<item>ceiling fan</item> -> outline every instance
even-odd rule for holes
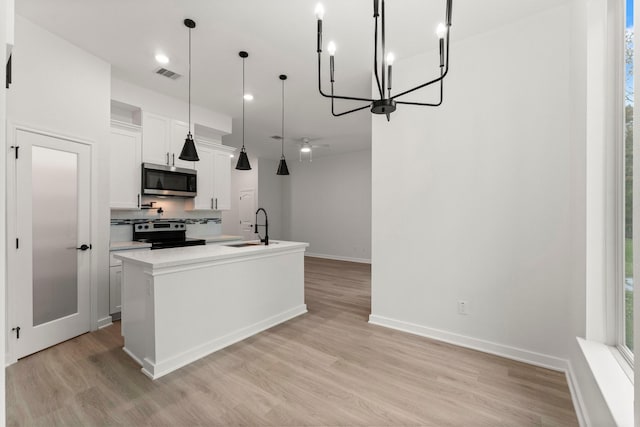
[[[290,141],[295,143],[299,150],[300,161],[302,162],[303,158],[303,155],[308,155],[309,162],[313,161],[312,160],[313,149],[329,149],[332,147],[328,144],[314,144],[314,142],[323,139],[321,138],[316,138],[302,137],[300,138],[294,138],[290,140],[288,139],[284,142]],[[277,140],[283,139],[279,136],[273,136],[272,139]]]

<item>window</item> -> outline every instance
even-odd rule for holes
[[[633,140],[634,82],[634,0],[625,0],[626,5],[625,10],[624,62],[624,124],[623,145],[624,163],[623,167],[624,179],[624,205],[622,210],[624,217],[624,245],[623,249],[624,257],[623,310],[624,319],[623,323],[624,335],[621,346],[632,354],[634,349],[633,334],[633,292],[634,286],[633,275],[634,265],[633,242]]]

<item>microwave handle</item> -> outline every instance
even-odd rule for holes
[[[137,207],[140,208],[140,194],[138,194],[137,197]]]

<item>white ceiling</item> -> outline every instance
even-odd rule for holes
[[[172,61],[165,67],[186,76],[188,31],[182,22],[187,17],[195,20],[197,25],[192,34],[192,103],[233,116],[234,135],[225,138],[225,144],[239,146],[241,125],[242,98],[240,49],[250,53],[246,63],[246,88],[256,99],[246,104],[246,143],[249,154],[278,159],[281,145],[269,137],[281,134],[281,85],[278,74],[287,74],[286,91],[286,135],[293,138],[322,138],[317,142],[331,144],[331,149],[314,151],[314,157],[369,148],[371,137],[371,114],[367,110],[339,118],[331,117],[330,103],[317,93],[316,21],[313,12],[318,0],[20,0],[16,4],[17,13],[82,48],[111,63],[114,76],[165,94],[187,100],[187,78],[172,80],[153,74],[158,65],[153,58],[156,52],[164,52]],[[326,10],[324,22],[324,41],[335,40],[338,46],[336,57],[336,90],[344,94],[367,97],[369,93],[373,50],[372,0],[322,0]],[[400,58],[437,48],[434,29],[444,16],[445,0],[388,0],[387,5],[387,46]],[[454,0],[452,40],[458,40],[560,4],[568,0]],[[284,154],[297,159],[297,149],[292,142]],[[340,108],[354,106],[342,104]]]

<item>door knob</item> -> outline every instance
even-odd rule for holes
[[[83,244],[79,247],[75,249],[85,251],[87,251],[85,250],[92,249],[92,246],[90,245]]]

